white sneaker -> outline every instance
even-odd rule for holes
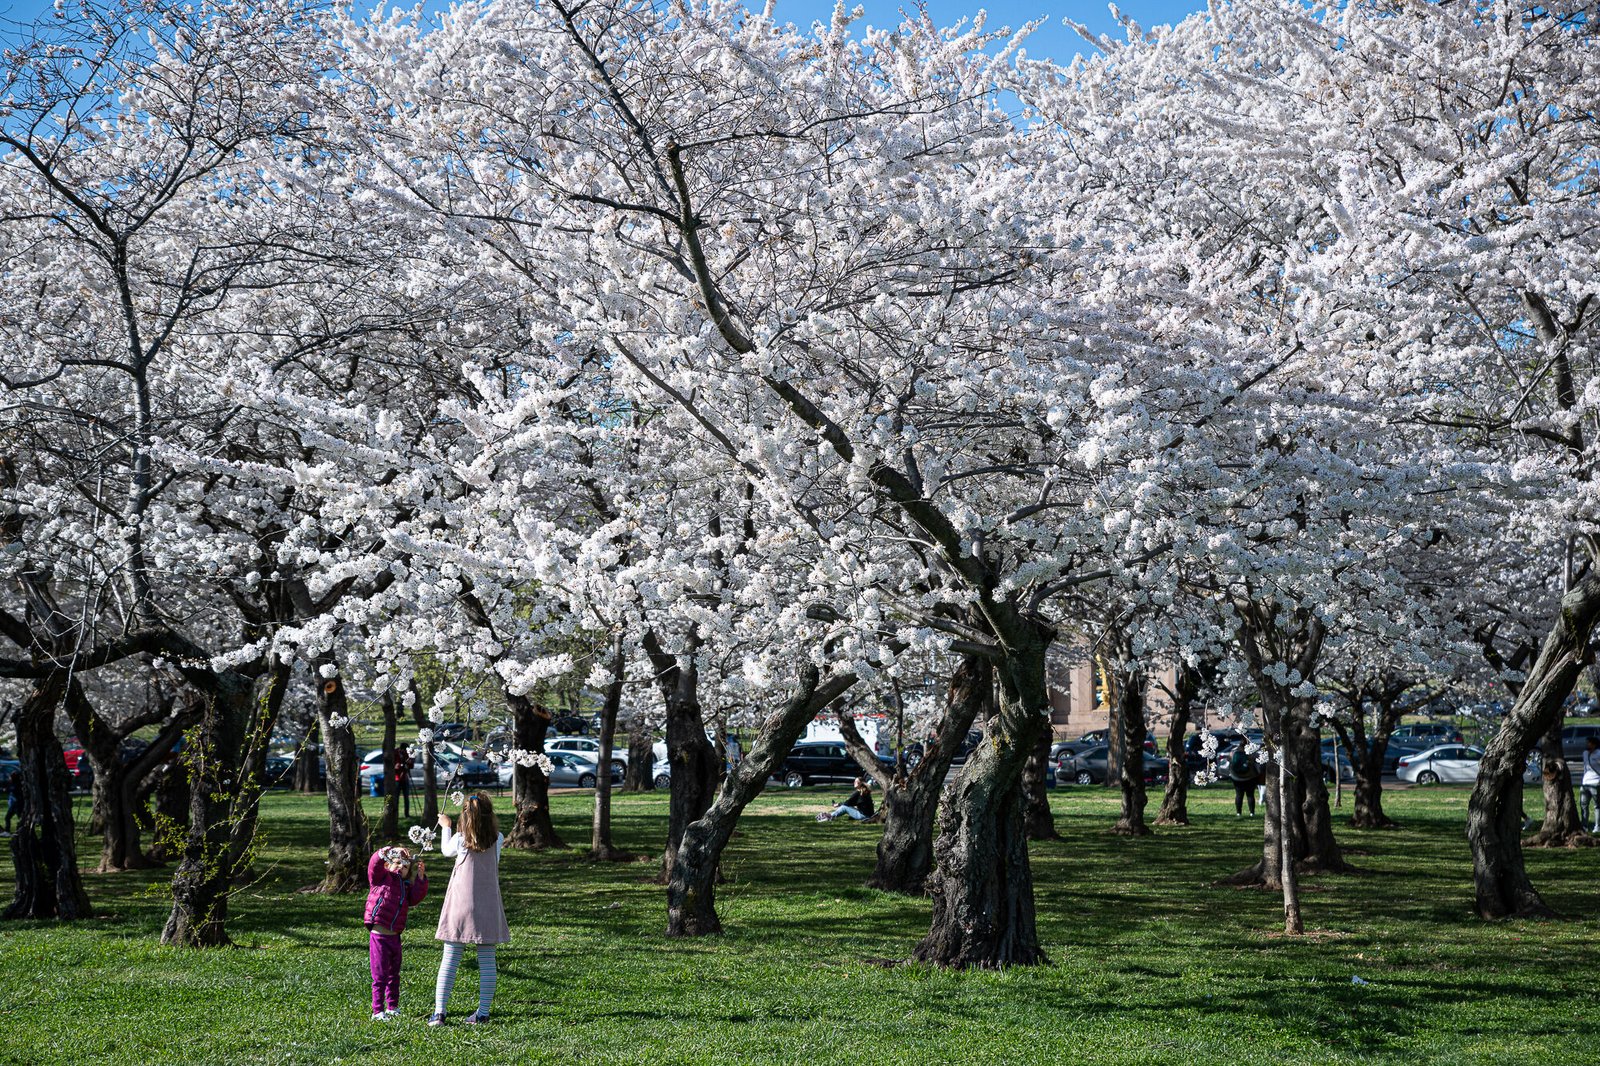
[[[388,1020],[397,1020],[400,1016],[398,1009],[387,1009],[383,1012]]]
[[[372,1022],[386,1022],[392,1018],[388,1013],[380,1011],[372,1015]]]

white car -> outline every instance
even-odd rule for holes
[[[1399,780],[1420,784],[1429,784],[1443,782],[1475,782],[1484,752],[1480,748],[1459,744],[1442,744],[1399,759],[1396,765],[1396,775]]]
[[[547,753],[562,751],[584,754],[598,760],[601,745],[598,740],[590,737],[557,737],[547,742],[545,748]],[[625,747],[620,749],[614,746],[611,757],[613,773],[626,773],[628,758]]]

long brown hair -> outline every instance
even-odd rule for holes
[[[489,796],[480,791],[467,797],[462,805],[461,832],[464,843],[469,850],[480,852],[493,846],[499,833],[498,825]]]

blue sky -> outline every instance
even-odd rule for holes
[[[1035,0],[1002,0],[987,6],[991,27],[1019,26],[1031,19],[1045,17],[1049,21],[1032,36],[1027,51],[1035,58],[1052,58],[1063,61],[1090,48],[1077,34],[1062,25],[1062,19],[1069,17],[1101,33],[1117,31],[1104,0],[1069,0],[1048,4]],[[1203,0],[1124,0],[1118,7],[1143,26],[1174,22],[1205,6]],[[778,0],[778,17],[802,24],[831,16],[832,0]],[[0,0],[0,19],[30,21],[49,10],[52,0]],[[861,0],[869,25],[889,25],[898,20],[898,11],[914,6],[897,0]],[[948,24],[979,9],[981,2],[967,4],[954,0],[929,0],[928,9],[937,22]],[[10,35],[10,30],[0,25],[0,42]],[[750,0],[753,6],[761,0]]]

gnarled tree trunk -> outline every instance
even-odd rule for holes
[[[698,936],[722,932],[715,906],[715,888],[721,856],[744,808],[756,797],[814,716],[857,681],[853,672],[836,674],[823,681],[816,668],[808,662],[802,668],[797,689],[781,710],[764,721],[748,754],[734,771],[729,773],[714,803],[698,818],[685,827],[668,875],[668,936]]]
[[[35,681],[15,719],[17,751],[22,785],[20,817],[10,843],[16,882],[14,897],[2,916],[6,918],[75,920],[91,916],[90,906],[78,869],[69,784],[63,752],[54,732],[54,718],[69,685],[66,672],[53,672]]]
[[[1151,831],[1145,820],[1146,798],[1144,748],[1147,733],[1144,717],[1148,679],[1143,666],[1131,660],[1131,652],[1115,665],[1115,714],[1120,724],[1115,736],[1120,744],[1119,775],[1118,783],[1122,798],[1121,814],[1110,832],[1120,835],[1139,836],[1149,835]]]
[[[514,826],[504,842],[507,846],[530,850],[564,849],[568,846],[555,830],[550,814],[548,777],[536,766],[518,765],[513,768],[513,799],[515,810]],[[535,704],[526,697],[505,692],[504,696],[512,716],[514,748],[543,754],[551,712]]]
[[[172,749],[195,719],[196,713],[185,713],[169,721],[148,748],[118,774],[116,791],[109,799],[102,854],[98,872],[141,868],[158,865],[157,859],[144,853],[141,846],[141,797],[145,791],[145,782],[173,757]]]
[[[1049,802],[1049,791],[1047,785],[1047,767],[1051,736],[1048,729],[1040,729],[1033,748],[1024,766],[1021,780],[1024,806],[1024,832],[1028,840],[1061,840],[1054,822]]]
[[[1485,919],[1512,917],[1548,917],[1554,914],[1527,877],[1521,844],[1521,810],[1522,776],[1527,753],[1559,717],[1566,697],[1571,693],[1582,668],[1590,662],[1589,642],[1595,623],[1600,617],[1600,577],[1592,572],[1580,579],[1562,598],[1559,615],[1545,639],[1510,712],[1486,748],[1468,808],[1467,835],[1473,857],[1476,910]]]
[[[1366,731],[1363,690],[1354,688],[1348,698],[1350,705],[1350,722],[1335,718],[1333,725],[1341,746],[1351,756],[1352,770],[1355,779],[1353,787],[1353,812],[1348,824],[1356,828],[1377,829],[1393,828],[1398,825],[1384,811],[1382,803],[1382,775],[1389,739],[1401,716],[1399,697],[1412,685],[1408,682],[1387,684],[1376,693],[1378,709],[1374,731],[1369,735]]]
[[[867,887],[910,895],[924,895],[933,865],[934,829],[938,800],[953,761],[975,720],[992,712],[994,696],[993,672],[987,660],[974,655],[963,656],[950,677],[944,714],[935,728],[936,739],[926,747],[922,761],[901,779],[885,771],[857,730],[853,718],[846,713],[840,715],[841,732],[854,759],[880,788],[882,833],[877,849],[876,863]]]
[[[314,794],[322,791],[325,786],[318,759],[322,758],[322,736],[319,722],[314,722],[307,728],[307,734],[299,747],[294,765],[294,789],[301,794]]]
[[[330,837],[326,874],[316,890],[325,893],[342,893],[359,891],[367,887],[366,866],[371,850],[370,828],[361,803],[361,789],[346,691],[339,676],[324,676],[323,667],[337,667],[331,656],[319,656],[312,664],[313,679],[318,692],[318,721],[323,739],[326,760]]]
[[[89,832],[103,836],[101,855],[96,872],[104,873],[157,866],[140,848],[140,829],[134,807],[145,775],[159,764],[167,749],[181,733],[186,717],[169,724],[153,746],[131,763],[123,762],[122,743],[137,730],[168,717],[176,701],[166,700],[161,706],[124,718],[114,727],[91,706],[81,684],[75,677],[66,692],[65,707],[94,769],[93,810]]]
[[[1000,691],[999,712],[990,720],[984,743],[974,751],[944,800],[941,827],[935,846],[935,868],[928,881],[933,903],[931,929],[914,951],[919,960],[956,968],[1039,964],[1046,960],[1038,940],[1020,780],[1022,769],[1048,719],[1045,654],[1052,634],[1040,624],[1023,617],[999,616],[1006,629],[996,665]]]
[[[627,793],[654,791],[654,767],[655,761],[652,735],[646,724],[646,717],[641,711],[630,716],[628,734],[628,761],[622,791]]]
[[[1565,718],[1564,706],[1541,737],[1538,746],[1542,776],[1542,789],[1545,812],[1540,828],[1523,842],[1524,847],[1573,847],[1593,845],[1596,841],[1582,821],[1575,799],[1571,777],[1563,751],[1561,734]]]
[[[1163,826],[1174,825],[1188,825],[1187,798],[1189,775],[1185,757],[1185,744],[1194,704],[1198,697],[1201,683],[1201,671],[1180,662],[1178,667],[1169,735],[1167,739],[1168,778],[1155,824]]]
[[[1308,607],[1287,612],[1280,606],[1239,599],[1234,606],[1241,620],[1238,642],[1261,698],[1263,723],[1274,756],[1266,770],[1267,816],[1264,820],[1262,860],[1226,879],[1224,883],[1262,886],[1284,892],[1286,928],[1300,921],[1296,871],[1343,872],[1349,870],[1334,836],[1322,774],[1319,732],[1314,725],[1315,697],[1297,695],[1275,670],[1283,667],[1304,682],[1312,681],[1327,630]]]
[[[258,793],[251,789],[246,766],[254,746],[263,748],[274,717],[274,686],[281,692],[280,671],[268,671],[261,684],[230,671],[203,677],[191,672],[191,683],[205,686],[206,699],[198,725],[191,731],[180,760],[188,775],[190,800],[188,831],[172,884],[173,906],[161,938],[163,943],[194,947],[230,945],[226,924],[231,885],[239,863],[248,861],[249,838],[253,829]]]
[[[694,659],[699,646],[698,636],[691,631],[682,661],[664,650],[653,632],[646,632],[643,643],[656,674],[656,681],[666,706],[666,739],[671,779],[668,832],[661,873],[662,882],[670,884],[679,846],[687,826],[701,818],[710,807],[716,791],[720,759],[706,736],[702,711],[698,698],[698,677]]]
[[[598,777],[595,790],[591,837],[590,858],[603,861],[631,861],[632,855],[615,847],[611,838],[611,800],[612,790],[611,767],[617,720],[623,694],[625,661],[622,643],[617,641],[611,665],[612,679],[607,687],[602,705],[599,742]]]

